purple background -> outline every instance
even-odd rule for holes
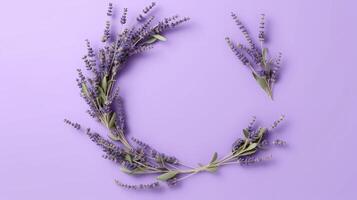
[[[0,170],[0,200],[27,199],[184,199],[346,199],[357,199],[355,194],[357,166],[355,148],[357,136],[354,126],[356,116],[356,38],[357,34],[355,4],[353,0],[292,0],[246,0],[199,0],[161,1],[155,13],[161,17],[178,13],[192,17],[191,22],[180,29],[167,34],[168,41],[157,45],[153,50],[130,62],[128,71],[120,78],[121,94],[125,99],[131,135],[141,139],[164,152],[173,153],[179,158],[192,165],[209,161],[214,151],[222,155],[229,151],[231,144],[255,114],[263,125],[270,125],[281,113],[286,114],[286,120],[278,130],[275,136],[288,141],[290,146],[285,149],[275,149],[266,153],[273,155],[273,161],[266,165],[247,168],[232,166],[223,168],[216,174],[203,173],[193,177],[172,190],[166,188],[159,191],[124,191],[112,182],[116,178],[128,183],[150,182],[153,177],[131,177],[120,172],[118,167],[101,157],[102,153],[87,137],[64,125],[62,119],[67,117],[106,133],[104,129],[85,114],[86,106],[79,94],[75,81],[76,74],[75,69],[83,66],[80,58],[85,52],[84,39],[88,38],[97,46],[103,31],[107,2],[101,1],[67,0],[55,1],[35,0],[31,1],[1,1],[0,6],[0,59],[1,63],[0,84],[0,117],[1,121]],[[233,55],[224,41],[224,36],[230,36],[237,41],[243,37],[229,16],[230,11],[236,11],[253,35],[256,35],[260,12],[267,15],[268,46],[273,54],[283,51],[284,55],[282,78],[275,88],[275,101],[269,100],[248,72]],[[141,8],[150,1],[121,0],[117,6],[127,6],[132,20]]]

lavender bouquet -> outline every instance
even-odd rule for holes
[[[225,38],[228,45],[241,62],[251,70],[254,78],[271,99],[273,99],[273,86],[276,81],[278,77],[278,73],[280,66],[282,54],[280,52],[276,58],[269,57],[268,52],[268,48],[266,48],[264,44],[265,40],[265,15],[263,14],[261,15],[260,22],[258,38],[261,46],[258,46],[254,43],[247,30],[238,17],[235,13],[230,13],[233,19],[243,34],[248,44],[248,47],[240,43],[236,45],[233,43],[229,37]]]
[[[150,12],[155,5],[155,2],[144,8],[137,18],[140,27],[123,28],[120,33],[114,36],[110,33],[111,22],[107,20],[102,39],[104,46],[96,51],[91,47],[90,42],[86,39],[87,52],[83,59],[89,75],[85,75],[79,68],[77,82],[82,96],[89,107],[88,114],[108,128],[108,139],[88,128],[84,128],[78,123],[65,119],[65,123],[85,132],[93,142],[97,144],[104,152],[103,157],[118,164],[123,172],[133,175],[152,174],[156,174],[157,181],[146,184],[133,185],[123,183],[118,180],[114,180],[119,186],[130,189],[149,189],[159,187],[159,181],[165,182],[171,186],[175,185],[179,182],[197,173],[206,171],[210,172],[214,172],[221,166],[230,164],[243,165],[260,162],[270,158],[266,157],[259,158],[254,156],[258,151],[269,145],[267,136],[283,119],[283,115],[279,120],[275,121],[271,128],[256,127],[254,124],[255,118],[243,132],[244,138],[239,138],[234,142],[230,153],[223,157],[219,157],[217,153],[214,153],[211,160],[208,164],[195,167],[191,167],[183,163],[173,156],[168,155],[158,151],[149,145],[133,137],[129,141],[127,135],[125,119],[125,111],[123,101],[119,94],[119,90],[115,83],[125,66],[126,61],[134,55],[145,51],[151,48],[157,42],[167,40],[164,36],[165,31],[172,29],[189,20],[187,17],[181,18],[177,15],[158,21],[154,26],[154,16],[150,16]],[[122,25],[126,24],[128,9],[124,8],[120,21]],[[113,6],[110,2],[107,14],[110,18],[113,14]],[[280,140],[277,140],[271,143],[279,146],[286,143]]]

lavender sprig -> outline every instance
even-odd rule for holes
[[[260,48],[255,44],[250,36],[248,31],[235,13],[232,12],[231,15],[233,19],[243,34],[249,46],[245,46],[239,42],[236,46],[229,37],[226,37],[226,41],[228,45],[242,63],[250,69],[254,78],[271,99],[273,99],[273,86],[278,78],[278,72],[279,72],[282,54],[280,52],[276,58],[269,57],[268,53],[268,49],[264,45],[266,40],[265,27],[265,14],[261,14],[259,26],[259,30],[258,39],[260,43]]]

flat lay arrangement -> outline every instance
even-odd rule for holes
[[[357,176],[357,160],[354,155],[357,138],[354,127],[357,109],[355,53],[357,29],[355,25],[357,1],[312,0],[254,0],[250,1],[234,0],[209,1],[205,0],[162,1],[158,0],[74,0],[0,1],[0,59],[1,63],[0,84],[0,139],[0,200],[158,200],[241,200],[311,200],[356,199],[355,184]]]
[[[118,33],[112,34],[111,26],[112,22],[108,20],[105,24],[104,33],[102,37],[103,47],[95,51],[90,42],[86,40],[87,53],[82,58],[85,64],[86,72],[77,69],[78,75],[77,82],[81,95],[89,107],[88,114],[106,127],[108,131],[107,136],[95,132],[75,122],[65,119],[65,123],[83,132],[96,144],[103,150],[105,158],[118,164],[123,172],[133,175],[156,174],[156,180],[152,182],[138,185],[123,183],[119,180],[114,180],[120,187],[131,189],[152,189],[160,186],[160,181],[172,186],[200,172],[214,173],[220,168],[227,165],[251,165],[270,160],[272,156],[257,156],[259,151],[264,151],[273,146],[283,146],[287,143],[273,136],[274,129],[284,120],[283,115],[269,127],[260,127],[255,122],[255,116],[248,125],[234,141],[228,154],[222,156],[216,152],[212,153],[212,159],[206,164],[200,164],[196,167],[189,166],[174,156],[160,152],[146,143],[132,136],[128,139],[124,102],[120,94],[119,87],[116,83],[126,65],[127,61],[133,56],[144,52],[150,49],[158,42],[163,42],[168,39],[164,36],[166,31],[189,21],[188,17],[181,18],[177,15],[165,18],[154,25],[154,16],[150,15],[150,11],[157,5],[153,2],[142,10],[136,19],[139,26],[127,26]],[[248,40],[250,48],[240,45],[236,47],[229,38],[226,39],[229,45],[243,63],[251,68],[254,76],[268,94],[272,96],[271,89],[273,80],[275,80],[276,70],[270,67],[273,61],[267,59],[267,49],[263,48],[260,53],[253,44],[246,30],[235,14],[231,15]],[[125,25],[127,21],[128,9],[124,7],[120,19],[121,25]],[[261,67],[263,71],[257,71],[250,63],[245,54],[256,60],[256,65]],[[264,42],[264,15],[262,15],[260,41]],[[109,3],[107,15],[110,19],[114,15],[113,4]],[[280,57],[274,63],[280,62]]]

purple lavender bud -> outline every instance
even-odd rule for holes
[[[249,124],[247,128],[250,133],[253,129],[253,127],[256,121],[256,117],[254,116],[253,115],[251,122],[250,120]]]
[[[256,74],[260,77],[266,76],[266,74],[265,70],[258,70],[257,69]]]
[[[253,131],[250,132],[249,138],[251,141],[255,141],[259,139],[259,135],[260,129],[260,128]]]
[[[113,4],[111,3],[108,4],[107,16],[112,16],[113,12],[112,9],[113,11]]]
[[[151,4],[143,9],[143,13],[146,14],[157,4],[154,2],[151,3]]]
[[[276,65],[279,66],[280,66],[282,57],[282,54],[283,53],[279,52],[278,57],[276,60]]]
[[[235,13],[231,12],[231,15],[236,24],[239,28],[243,34],[251,49],[258,52],[256,47],[247,30],[243,24],[239,19],[237,15]]]
[[[265,38],[265,14],[261,14],[260,23],[259,29],[259,33],[258,37],[261,42],[264,42]]]
[[[227,37],[225,39],[228,45],[233,52],[244,65],[246,66],[250,65],[249,61],[244,54],[239,51],[230,39],[231,38]]]
[[[129,170],[133,170],[137,168],[139,166],[137,164],[128,162],[129,161],[125,161],[122,163],[123,167],[124,167]]]
[[[111,27],[110,21],[106,21],[106,23],[103,36],[102,38],[102,42],[104,42],[108,41],[108,40],[110,37],[110,25]]]
[[[81,82],[81,83],[85,82],[86,79],[81,70],[82,69],[77,69],[78,74],[79,78],[79,79]]]
[[[126,8],[124,8],[122,16],[120,21],[122,25],[126,24],[127,19],[127,15],[128,9]]]
[[[179,163],[178,159],[176,157],[172,156],[167,156],[163,154],[163,157],[162,155],[164,162],[166,162],[170,164],[174,164],[175,165]]]
[[[236,140],[232,145],[232,152],[234,152],[238,150],[238,149],[244,145],[245,141],[242,139],[240,138]]]
[[[140,13],[138,17],[137,16],[137,21],[141,22],[142,20],[143,22],[144,18]]]
[[[251,57],[251,61],[252,59],[257,65],[261,63],[261,56],[259,54],[243,45],[239,43],[238,46],[238,48],[244,52]]]

